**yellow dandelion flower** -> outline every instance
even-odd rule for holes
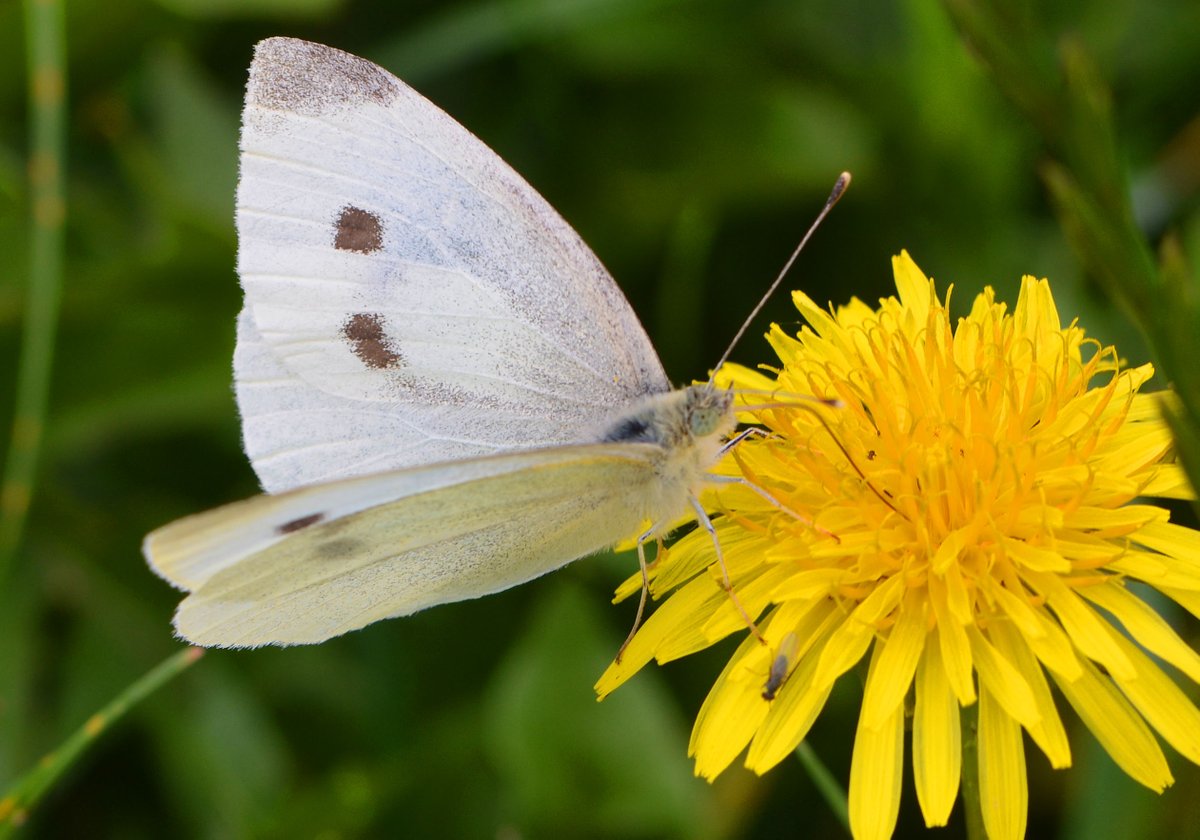
[[[745,766],[761,774],[789,755],[806,736],[839,678],[865,658],[867,670],[848,783],[851,828],[856,838],[890,837],[899,810],[906,722],[911,715],[911,767],[926,824],[945,825],[958,794],[962,761],[961,710],[977,703],[978,775],[984,826],[992,839],[1023,837],[1028,804],[1022,728],[1057,769],[1071,764],[1071,754],[1052,684],[1125,773],[1156,792],[1173,781],[1154,731],[1190,761],[1200,763],[1200,713],[1152,656],[1200,681],[1200,658],[1138,594],[1137,582],[1147,584],[1200,617],[1200,533],[1169,522],[1167,509],[1137,501],[1143,497],[1192,497],[1185,476],[1171,458],[1171,440],[1153,395],[1137,393],[1153,373],[1150,365],[1122,369],[1114,350],[1086,339],[1080,326],[1061,326],[1048,283],[1025,277],[1013,312],[986,290],[956,326],[931,283],[904,252],[893,261],[898,294],[872,308],[857,300],[830,313],[799,292],[793,299],[809,326],[793,338],[774,325],[768,337],[782,364],[770,376],[733,365],[722,373],[724,385],[839,400],[841,407],[759,409],[742,417],[768,431],[737,444],[721,468],[766,489],[778,505],[742,486],[724,486],[708,500],[737,598],[759,625],[766,644],[747,633],[699,711],[690,745],[698,774],[712,780],[745,751]],[[683,538],[651,570],[654,597],[670,594],[596,686],[603,697],[653,658],[661,663],[695,652],[747,627],[724,590],[709,535],[699,530]],[[636,576],[617,591],[620,598],[638,589]]]

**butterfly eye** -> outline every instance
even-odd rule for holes
[[[699,437],[703,437],[713,434],[718,428],[722,414],[718,408],[709,406],[694,408],[689,417],[689,427],[692,434]]]
[[[732,404],[732,392],[717,391],[706,385],[698,385],[687,388],[687,423],[689,432],[695,437],[705,437],[716,433],[722,424],[724,418],[729,414]]]

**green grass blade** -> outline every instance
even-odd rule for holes
[[[103,708],[94,714],[57,749],[43,757],[33,769],[15,783],[0,801],[0,838],[8,837],[27,820],[31,811],[46,793],[101,735],[108,730],[140,701],[186,669],[201,657],[204,651],[200,648],[190,647],[181,650],[166,659],[129,686]]]
[[[30,239],[29,278],[25,304],[24,327],[18,359],[15,406],[10,442],[0,485],[0,581],[6,577],[21,539],[32,494],[44,430],[62,286],[66,205],[64,179],[66,136],[66,46],[63,5],[55,0],[27,0],[25,8],[29,110],[31,114],[29,176]]]

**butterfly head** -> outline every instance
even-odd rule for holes
[[[691,386],[686,389],[685,414],[688,430],[693,437],[701,438],[728,433],[736,425],[732,409],[733,403],[733,391],[717,389],[708,384]]]

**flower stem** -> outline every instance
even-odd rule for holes
[[[53,785],[80,757],[96,740],[137,703],[186,669],[201,657],[204,651],[200,648],[190,647],[179,651],[166,659],[129,686],[103,708],[94,714],[56,749],[42,758],[35,767],[18,780],[0,800],[0,838],[8,837],[27,820],[30,812]]]
[[[962,709],[961,720],[962,767],[961,772],[961,794],[966,824],[966,833],[969,840],[987,840],[987,833],[983,821],[979,780],[978,739],[978,702]]]
[[[817,789],[849,835],[850,831],[847,796],[844,790],[820,759],[807,741],[803,741],[796,749],[796,755],[813,781]]]

